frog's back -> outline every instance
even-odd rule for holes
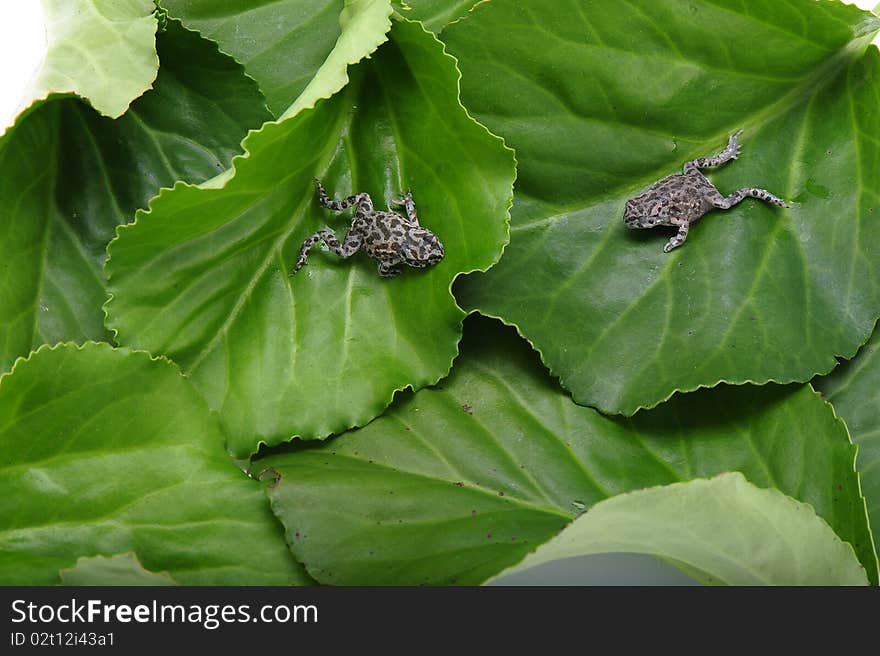
[[[694,170],[687,173],[673,174],[659,180],[647,190],[646,194],[650,194],[655,197],[672,198],[684,195],[689,196],[701,196],[705,193],[714,190],[714,187],[704,175],[698,171]]]

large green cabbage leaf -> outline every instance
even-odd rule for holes
[[[243,585],[308,583],[308,578],[286,549],[280,527],[271,514],[260,484],[237,469],[224,452],[222,428],[197,393],[170,362],[152,359],[148,354],[91,343],[79,347],[69,344],[41,348],[0,379],[0,585],[45,585],[59,583],[59,570],[74,567],[80,557],[109,556],[133,551],[147,570],[167,573],[183,585]]]
[[[880,26],[877,16],[840,3],[809,0],[657,0],[652,2],[492,0],[442,32],[461,65],[463,100],[479,119],[517,150],[518,180],[511,225],[511,243],[498,267],[468,278],[455,291],[464,305],[516,325],[578,403],[625,415],[656,405],[674,393],[727,382],[805,381],[836,366],[835,356],[851,357],[867,339],[880,312],[880,140],[880,60],[876,47],[865,47]],[[741,156],[709,176],[725,194],[746,186],[764,187],[798,205],[787,211],[749,199],[728,212],[712,212],[694,225],[686,244],[669,254],[661,252],[669,232],[627,230],[622,220],[625,201],[691,159],[720,152],[732,132],[743,129]]]
[[[229,451],[246,458],[263,442],[276,445],[296,435],[316,439],[365,423],[382,412],[398,389],[432,384],[446,374],[455,355],[463,316],[449,289],[458,274],[492,266],[505,243],[514,172],[513,156],[502,143],[469,117],[457,97],[458,71],[435,37],[416,23],[396,22],[389,42],[351,72],[351,82],[336,96],[251,134],[244,143],[248,154],[234,161],[234,172],[209,189],[180,184],[162,193],[110,245],[108,323],[122,343],[173,357],[220,414],[229,435]],[[410,187],[418,205],[421,222],[441,238],[447,253],[441,264],[426,270],[409,269],[395,279],[379,278],[374,261],[361,254],[346,260],[315,249],[307,267],[294,277],[288,276],[305,237],[328,224],[341,236],[349,219],[335,216],[317,204],[313,176],[319,176],[333,196],[368,190],[379,208]]]
[[[607,498],[644,487],[663,485],[739,470],[754,486],[776,488],[811,507],[853,548],[872,581],[877,582],[877,565],[858,476],[854,470],[855,448],[830,406],[807,386],[723,387],[682,396],[633,418],[610,417],[574,404],[550,377],[524,342],[511,330],[484,319],[468,320],[460,356],[449,377],[438,385],[400,398],[386,413],[365,427],[325,442],[284,447],[253,462],[252,471],[281,478],[268,492],[274,511],[284,524],[292,551],[318,581],[337,584],[476,584],[518,562],[538,545],[550,539],[579,514]]]

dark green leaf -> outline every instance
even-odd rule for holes
[[[860,474],[872,527],[876,533],[880,528],[880,328],[877,328],[869,341],[851,362],[844,363],[829,376],[817,380],[814,384],[834,406],[836,412],[846,423],[854,441],[858,446],[857,468]]]
[[[879,18],[842,3],[807,0],[657,0],[652,2],[492,0],[442,33],[463,70],[462,98],[475,115],[516,149],[519,168],[510,244],[501,263],[486,274],[469,277],[455,292],[465,305],[517,325],[578,403],[628,415],[659,403],[674,393],[727,382],[804,381],[835,366],[835,355],[852,356],[869,335],[880,310],[880,204],[880,89],[877,48],[864,49],[880,25]],[[724,194],[746,186],[760,186],[799,204],[793,209],[771,208],[752,198],[727,212],[715,211],[695,224],[686,243],[669,255],[660,250],[670,235],[663,230],[631,231],[622,222],[625,201],[694,158],[718,153],[737,129],[745,129],[741,157],[710,176]]]
[[[334,47],[352,15],[378,11],[387,17],[391,9],[388,0],[260,0],[161,0],[161,5],[187,25],[218,42],[222,50],[234,56],[258,82],[273,113],[279,117],[306,88]],[[355,34],[356,39],[363,40],[364,34]]]
[[[255,472],[271,466],[282,476],[279,484],[267,490],[275,512],[284,524],[292,551],[319,582],[347,584],[475,584],[503,570],[552,537],[580,513],[604,499],[639,488],[740,471],[755,485],[775,488],[811,506],[845,540],[851,543],[873,582],[877,580],[877,566],[854,464],[855,450],[842,423],[810,387],[721,387],[675,398],[659,408],[628,419],[607,417],[576,404],[549,378],[535,356],[513,332],[483,320],[469,320],[460,356],[450,376],[438,386],[403,396],[386,413],[367,426],[324,443],[288,447],[253,464]]]

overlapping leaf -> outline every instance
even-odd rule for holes
[[[775,488],[813,507],[841,538],[851,543],[873,582],[877,580],[877,565],[854,464],[855,449],[830,407],[807,387],[723,387],[674,398],[663,406],[630,419],[610,418],[571,402],[514,332],[483,319],[467,322],[462,354],[442,385],[400,398],[386,413],[367,426],[324,443],[294,446],[254,462],[254,474],[273,466],[281,480],[268,491],[274,511],[284,524],[292,551],[318,581],[339,584],[476,584],[517,562],[585,510],[604,499],[639,488],[740,471],[755,485]]]
[[[707,480],[702,479],[641,490],[617,496],[597,504],[554,538],[502,575],[525,571],[541,564],[567,557],[604,553],[644,553],[669,558],[701,571],[715,582],[730,585],[868,585],[867,578],[850,545],[843,542],[807,505],[797,502],[773,489],[761,489],[749,483],[740,473],[729,473]]]
[[[338,38],[347,32],[350,40],[366,46],[374,39],[374,24],[362,21],[361,17],[372,15],[386,23],[391,10],[389,0],[284,0],[254,2],[249,0],[162,0],[161,4],[170,14],[204,35],[217,41],[222,49],[244,64],[249,74],[257,80],[273,113],[278,117],[293,103],[312,81],[322,64],[331,53]],[[348,29],[348,22],[353,15],[362,23],[355,31]]]
[[[880,328],[877,328],[869,341],[851,362],[844,363],[828,376],[814,383],[834,406],[836,412],[846,423],[854,441],[858,446],[857,467],[859,471],[871,521],[875,533],[880,530]]]
[[[333,49],[321,65],[309,83],[292,104],[282,113],[282,119],[290,117],[307,108],[312,108],[319,99],[328,98],[341,89],[348,81],[348,66],[359,62],[362,58],[367,57],[388,39],[387,33],[391,28],[390,16],[392,11],[389,0],[347,0],[345,7],[339,18],[342,31]]]
[[[463,100],[479,119],[516,149],[519,167],[510,246],[500,264],[487,273],[470,277],[455,291],[464,304],[517,325],[578,402],[625,415],[661,402],[676,391],[729,382],[804,381],[835,366],[835,355],[852,356],[868,336],[880,310],[880,223],[877,219],[880,184],[880,101],[877,48],[863,49],[880,25],[878,17],[835,2],[742,0],[660,0],[656,2],[492,0],[443,32],[444,39],[461,62]],[[761,186],[799,204],[794,210],[779,210],[750,199],[730,211],[710,213],[694,226],[686,244],[668,256],[660,250],[669,236],[661,229],[636,233],[623,227],[623,202],[692,158],[717,153],[736,129],[745,129],[741,157],[710,176],[724,194],[745,186]]]
[[[123,114],[131,102],[149,88],[155,78],[159,64],[155,44],[156,21],[153,15],[154,7],[152,0],[43,0],[47,40],[47,49],[43,64],[23,100],[23,106],[54,93],[71,92],[86,99],[101,114],[114,118]]]
[[[0,583],[36,585],[57,583],[60,570],[74,566],[78,558],[134,552],[147,570],[166,572],[183,584],[289,584],[309,581],[285,547],[280,528],[270,512],[260,485],[235,468],[224,452],[220,426],[198,395],[169,362],[152,360],[149,355],[92,343],[84,346],[43,347],[26,360],[19,360],[11,373],[0,378]]]
[[[102,269],[106,247],[118,224],[126,222],[161,188],[181,179],[197,182],[210,178],[227,167],[248,129],[270,118],[254,82],[246,78],[240,66],[217,51],[216,46],[171,21],[157,39],[163,67],[152,90],[134,103],[127,114],[116,121],[97,116],[92,109],[74,98],[59,98],[36,105],[0,141],[0,371],[8,369],[14,359],[41,344],[66,340],[107,339],[101,307],[107,297]]]
[[[181,184],[161,194],[110,246],[107,268],[113,297],[107,306],[109,324],[121,342],[173,357],[222,416],[230,438],[228,447],[236,456],[247,456],[262,442],[277,444],[296,434],[308,438],[322,437],[368,421],[384,410],[395,390],[434,383],[446,373],[455,354],[463,314],[450,294],[450,283],[460,272],[486,268],[497,259],[507,235],[507,217],[513,177],[513,158],[500,141],[470,119],[457,99],[457,70],[437,40],[416,23],[396,23],[390,42],[352,72],[352,81],[341,94],[287,120],[266,126],[245,141],[248,156],[235,160],[235,171],[222,188],[201,189]],[[305,236],[328,224],[341,233],[347,222],[318,207],[312,177],[318,175],[336,197],[367,190],[379,207],[406,188],[412,188],[423,225],[437,233],[447,249],[444,261],[429,270],[409,270],[393,280],[378,277],[375,262],[362,254],[345,261],[316,249],[307,267],[295,277],[288,276]]]
[[[399,9],[406,18],[420,21],[430,30],[439,34],[447,25],[464,16],[476,5],[485,0],[398,0]]]

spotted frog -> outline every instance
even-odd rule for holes
[[[678,227],[678,233],[670,239],[663,249],[667,253],[685,242],[691,224],[713,209],[729,209],[748,197],[757,198],[769,204],[788,208],[792,206],[766,190],[757,188],[741,188],[725,198],[699,170],[719,166],[738,158],[741,148],[737,139],[744,131],[740,130],[731,135],[725,149],[716,156],[696,159],[685,164],[682,173],[668,176],[653,184],[648,190],[626,202],[624,216],[625,224],[630,228],[637,229],[650,228],[661,225]]]
[[[403,207],[407,217],[394,212],[374,210],[370,196],[363,192],[338,201],[330,199],[320,181],[315,177],[318,199],[323,207],[340,212],[352,206],[356,207],[352,222],[344,241],[340,243],[333,231],[326,229],[316,232],[303,242],[298,259],[290,275],[293,275],[305,265],[310,248],[322,241],[338,256],[347,258],[362,249],[371,257],[378,261],[378,273],[384,277],[392,277],[401,273],[401,265],[406,264],[412,267],[423,268],[437,264],[445,255],[442,243],[432,232],[420,225],[415,204],[411,193],[407,192],[401,199],[393,200],[392,204]]]

